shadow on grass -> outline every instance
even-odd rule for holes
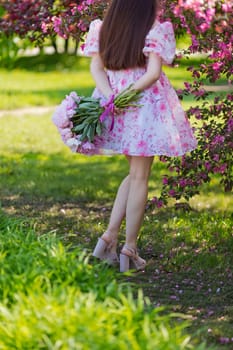
[[[70,71],[79,69],[89,71],[89,58],[83,56],[67,54],[41,54],[33,56],[24,56],[20,57],[15,61],[14,65],[14,69],[21,69],[31,71],[40,72],[44,72],[56,70],[62,71],[67,69]],[[208,62],[207,58],[199,57],[194,57],[188,59],[184,58],[178,61],[180,66],[185,66],[189,67],[190,66],[199,67],[200,63],[206,63]]]
[[[53,201],[63,201],[78,202],[76,201],[86,202],[99,199],[106,200],[116,189],[117,184],[116,181],[120,174],[126,173],[126,163],[117,161],[117,158],[107,158],[103,161],[99,161],[98,157],[91,157],[89,162],[81,156],[76,157],[71,154],[66,159],[64,155],[58,154],[46,155],[42,153],[32,152],[24,153],[20,154],[20,150],[18,149],[17,159],[10,159],[1,155],[2,175],[5,175],[2,184],[5,180],[6,188],[3,184],[3,191],[13,196],[17,195],[20,199],[31,198]],[[109,165],[114,166],[114,171],[112,174]]]
[[[74,71],[80,70],[83,71],[89,71],[89,59],[85,57],[66,54],[50,54],[52,55],[40,54],[42,55],[31,56],[27,56],[19,57],[14,64],[13,69],[19,69],[29,71],[39,72],[62,71],[67,71],[65,70]]]

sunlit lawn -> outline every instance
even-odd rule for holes
[[[75,90],[83,94],[89,94],[92,88],[91,87],[92,81],[88,69],[89,65],[87,60],[82,58],[64,57],[64,62],[53,56],[49,57],[29,57],[20,65],[21,60],[18,67],[11,71],[0,70],[0,109],[13,109],[28,106],[52,106],[60,102],[64,97],[66,93],[72,90]],[[74,68],[68,70],[68,67]]]
[[[29,116],[14,117],[6,116],[1,118],[0,138],[1,142],[0,171],[1,180],[0,188],[2,207],[5,212],[16,217],[24,217],[33,222],[38,234],[46,233],[53,230],[64,243],[84,248],[90,253],[97,239],[105,229],[116,190],[120,181],[127,172],[126,163],[122,157],[87,157],[71,154],[62,143],[55,128],[52,124],[50,115],[36,116]],[[146,273],[136,275],[130,280],[136,283],[135,290],[141,287],[154,305],[165,305],[171,307],[173,311],[178,311],[190,316],[192,321],[191,331],[193,335],[201,326],[202,331],[198,339],[206,339],[211,343],[221,343],[223,337],[232,338],[232,286],[231,282],[233,241],[232,234],[232,211],[233,205],[232,196],[222,192],[217,179],[213,179],[212,184],[203,188],[200,196],[191,199],[191,211],[175,210],[170,203],[167,209],[147,211],[139,240],[139,246],[141,253],[149,262]],[[162,163],[154,162],[150,183],[149,197],[159,193],[161,182],[161,175],[166,171]],[[124,238],[124,224],[120,236],[121,245]]]
[[[81,94],[90,95],[94,87],[94,83],[89,72],[89,59],[83,57],[63,56],[51,56],[47,56],[31,57],[21,58],[17,64],[16,68],[10,71],[5,70],[0,68],[0,109],[10,110],[30,106],[53,106],[59,103],[69,91],[74,90]],[[190,81],[191,77],[190,72],[187,71],[187,61],[182,61],[179,67],[174,68],[164,67],[164,70],[175,88],[184,88],[183,81]],[[183,103],[185,109],[194,103],[192,97],[186,97]],[[197,64],[195,59],[193,64]],[[225,84],[224,80],[220,83]]]
[[[200,189],[201,193],[190,201],[191,210],[175,209],[172,202],[167,208],[159,210],[154,208],[146,211],[145,219],[139,239],[139,246],[141,253],[149,262],[147,270],[127,279],[114,274],[118,281],[131,281],[135,283],[134,292],[141,288],[155,306],[162,305],[183,313],[191,319],[189,331],[198,341],[207,340],[209,344],[216,344],[218,349],[231,349],[233,297],[232,286],[233,214],[233,203],[232,194],[224,194],[219,184],[219,179],[215,177],[210,184]],[[10,113],[0,118],[0,192],[1,204],[4,212],[13,217],[24,217],[32,223],[38,235],[54,232],[65,245],[70,244],[90,252],[96,242],[97,238],[104,230],[108,220],[113,199],[119,183],[127,172],[127,165],[123,157],[87,157],[73,154],[63,145],[57,132],[51,121],[51,114],[11,116]],[[88,70],[88,61],[80,57],[71,70],[65,64],[58,61],[55,71],[53,61],[46,68],[34,58],[28,71],[22,62],[21,68],[10,72],[0,70],[0,109],[12,109],[25,106],[54,105],[60,102],[66,93],[73,89],[86,94],[90,93],[94,86]],[[159,193],[161,186],[161,176],[166,171],[165,166],[156,160],[153,166],[149,189],[149,198]],[[188,75],[181,67],[167,72],[175,86],[179,87]],[[124,238],[124,224],[120,234],[120,246]]]

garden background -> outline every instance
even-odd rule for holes
[[[63,144],[51,118],[56,105],[71,91],[90,96],[94,86],[89,70],[89,59],[73,53],[76,49],[75,40],[56,37],[58,53],[55,52],[54,43],[48,40],[38,51],[38,41],[33,45],[29,43],[28,38],[17,33],[9,34],[6,38],[2,33],[1,42],[9,43],[7,53],[1,45],[0,90],[0,197],[1,203],[0,226],[0,349],[125,349],[129,347],[133,349],[233,349],[232,313],[233,309],[232,299],[233,201],[231,191],[225,192],[221,181],[225,175],[220,171],[213,172],[207,181],[200,184],[197,192],[184,197],[166,196],[167,205],[160,206],[160,195],[170,175],[167,163],[156,158],[153,166],[149,187],[149,198],[144,221],[138,243],[141,255],[148,261],[148,267],[143,273],[123,274],[91,258],[91,251],[107,225],[112,203],[119,183],[127,171],[127,165],[123,157],[90,157],[74,154]],[[163,68],[177,90],[189,87],[193,81],[192,71],[186,69],[192,65],[197,71],[202,64],[210,63],[207,55],[194,54],[187,59],[183,57],[176,66]],[[206,91],[214,91],[210,94],[203,99],[213,104],[217,96],[230,96],[233,88],[225,71],[214,83],[205,76],[202,82]],[[181,103],[187,111],[202,102],[186,92]],[[186,50],[191,45],[190,36],[177,36],[177,50]],[[124,238],[124,224],[120,234],[120,246]],[[231,155],[229,144],[225,145],[225,154]],[[201,123],[200,118],[196,121],[191,115],[192,124]],[[227,123],[232,118],[228,112]],[[7,14],[4,9],[2,19]],[[207,166],[204,173],[209,174]],[[230,157],[227,164],[233,162]]]

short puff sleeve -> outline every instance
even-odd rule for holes
[[[162,23],[158,22],[156,24],[149,32],[146,37],[144,49],[143,47],[143,52],[147,57],[150,52],[153,52],[159,55],[162,59],[164,64],[171,64],[174,58],[175,54],[176,47],[176,43],[174,34],[173,27],[171,23],[167,21]]]
[[[82,47],[83,47],[83,52],[84,56],[91,56],[99,52],[99,34],[102,23],[103,22],[99,19],[93,20],[90,24],[89,30],[84,44]]]

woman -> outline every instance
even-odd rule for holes
[[[130,85],[132,89],[141,91],[140,107],[132,111],[127,110],[114,116],[114,128],[110,128],[111,118],[105,120],[106,127],[102,135],[95,140],[95,154],[125,154],[129,164],[129,173],[122,182],[118,190],[107,229],[97,243],[93,255],[112,264],[118,264],[118,257],[116,252],[118,235],[122,221],[126,218],[126,239],[120,255],[120,271],[125,272],[131,267],[137,270],[145,269],[146,261],[139,256],[137,250],[137,238],[143,219],[148,192],[148,182],[154,155],[180,156],[196,147],[196,141],[193,135],[192,130],[179,101],[177,96],[168,79],[162,71],[162,63],[171,64],[175,54],[175,41],[173,29],[170,22],[159,23],[156,19],[158,7],[158,2],[154,0],[112,0],[103,22],[97,19],[91,23],[84,50],[84,54],[92,57],[91,66],[91,73],[97,86],[93,94],[95,98],[109,99]]]

